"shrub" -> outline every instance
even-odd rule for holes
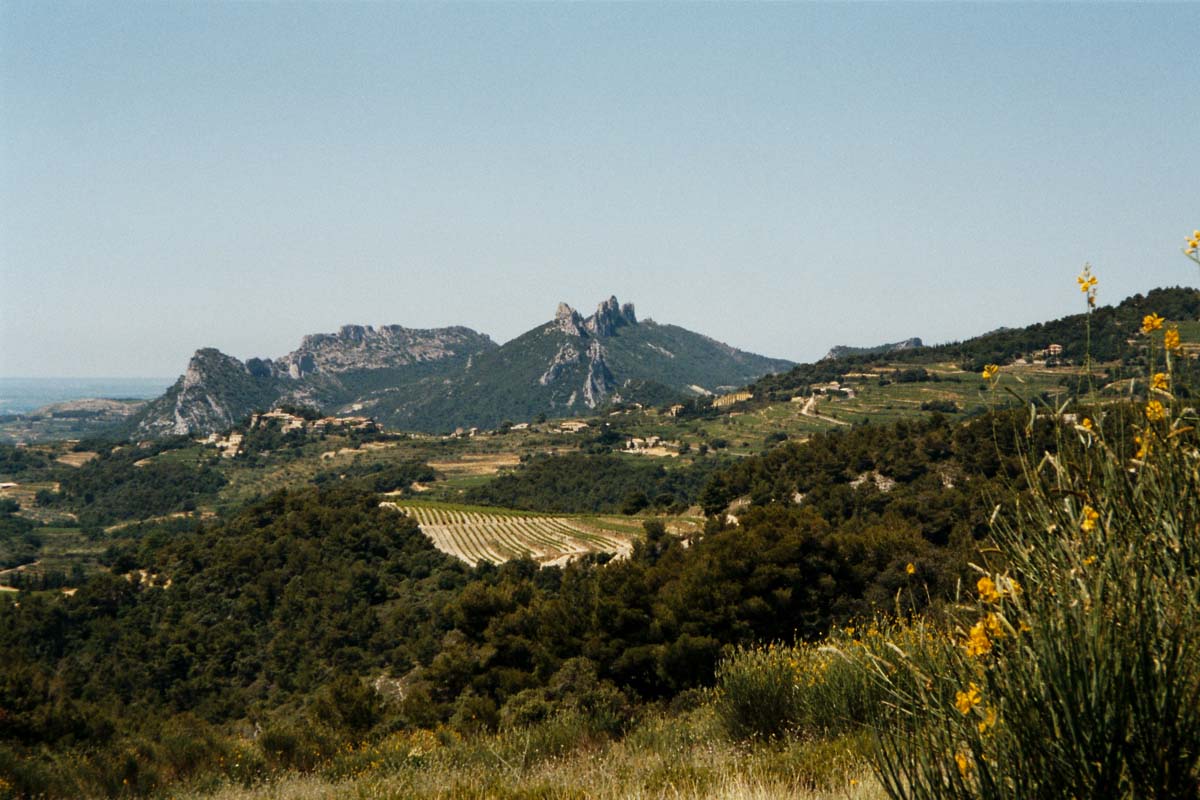
[[[1011,496],[997,511],[992,532],[998,548],[981,567],[972,600],[959,608],[951,635],[932,638],[941,668],[933,671],[916,656],[869,662],[907,724],[882,729],[875,766],[888,793],[895,798],[1173,798],[1196,797],[1200,763],[1200,453],[1196,412],[1174,399],[1175,371],[1170,357],[1149,399],[1129,409],[1113,406],[1101,417],[1070,422],[1054,412],[1030,424],[1055,424],[1059,440],[1056,456],[1025,455],[1023,479],[1029,490]],[[904,685],[889,679],[883,665],[908,677]]]
[[[887,675],[895,675],[896,669],[888,663],[892,644],[900,641],[914,653],[924,653],[930,641],[930,631],[922,624],[910,625],[873,623],[834,630],[825,641],[787,646],[774,645],[740,649],[720,665],[717,676],[717,712],[727,733],[735,739],[774,739],[785,735],[830,736],[881,723],[890,718],[884,682],[876,680],[864,665],[878,665]]]

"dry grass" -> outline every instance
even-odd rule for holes
[[[382,754],[377,760],[364,759],[353,776],[343,777],[287,775],[251,788],[224,786],[209,794],[185,795],[190,800],[313,800],[329,798],[377,798],[423,800],[696,800],[707,797],[716,800],[882,800],[885,796],[851,742],[794,742],[786,747],[741,748],[719,738],[705,741],[680,741],[672,731],[659,730],[631,736],[617,743],[573,750],[564,756],[522,767],[509,751],[479,743],[468,752],[462,747],[425,753],[398,765]],[[401,750],[408,742],[401,737]]]
[[[99,454],[95,452],[85,451],[83,452],[68,452],[61,455],[56,459],[56,463],[61,463],[69,466],[78,468],[98,457]]]
[[[429,465],[438,471],[450,476],[482,476],[495,475],[503,469],[509,469],[514,468],[520,464],[520,454],[515,452],[488,454],[464,454],[452,460],[429,460]]]

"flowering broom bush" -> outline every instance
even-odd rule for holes
[[[1181,399],[1195,394],[1183,385],[1186,359],[1178,330],[1153,313],[1141,325],[1150,365],[1147,397],[1086,416],[1031,410],[1030,425],[1056,425],[1059,444],[1055,455],[1026,454],[1026,490],[1008,497],[993,514],[994,552],[987,552],[969,599],[956,609],[951,630],[924,637],[919,652],[899,646],[881,656],[861,659],[898,712],[899,724],[880,725],[875,766],[888,795],[898,798],[1189,798],[1200,796],[1200,454],[1196,410]],[[1094,279],[1080,284],[1093,304]]]

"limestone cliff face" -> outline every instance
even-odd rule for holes
[[[255,410],[266,410],[282,402],[321,407],[344,397],[357,395],[364,373],[389,369],[389,380],[403,381],[405,368],[468,357],[496,346],[488,337],[464,327],[433,329],[410,329],[397,325],[379,327],[348,325],[333,334],[315,334],[304,337],[299,348],[278,360],[252,358],[244,363],[211,347],[196,351],[183,375],[164,395],[146,406],[134,421],[133,431],[138,437],[212,433],[226,430]]]
[[[335,374],[352,371],[402,367],[418,363],[435,361],[465,353],[469,354],[495,346],[488,337],[464,327],[433,329],[411,329],[396,325],[381,326],[345,325],[336,334],[317,334],[305,336],[299,348],[274,362],[278,370],[297,380],[315,373]]]
[[[607,364],[605,360],[605,350],[598,340],[593,340],[588,349],[588,371],[584,383],[582,392],[584,403],[589,409],[593,409],[603,404],[617,387],[617,382]]]
[[[268,371],[264,372],[261,360],[253,359],[254,365],[246,364],[213,348],[204,348],[193,354],[184,373],[163,396],[151,402],[137,417],[136,434],[150,437],[222,431],[231,427],[253,407],[272,404],[279,394],[279,380]]]

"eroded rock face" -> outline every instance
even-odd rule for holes
[[[554,320],[552,324],[556,329],[568,335],[575,336],[585,335],[582,316],[565,302],[560,302],[557,308]]]
[[[540,386],[547,386],[566,379],[580,380],[580,367],[587,365],[582,384],[573,390],[566,405],[573,406],[579,401],[590,410],[602,405],[618,387],[618,383],[606,361],[606,352],[601,339],[615,335],[620,328],[638,324],[633,304],[620,305],[615,295],[599,304],[595,313],[586,319],[564,302],[559,304],[554,320],[546,329],[547,333],[558,332],[585,340],[578,346],[570,342],[562,344],[537,381]]]
[[[628,325],[636,325],[637,321],[633,305],[629,302],[622,307],[615,296],[611,296],[609,299],[599,304],[595,313],[584,321],[584,327],[590,332],[598,336],[610,336],[615,334],[618,328]]]
[[[243,414],[241,406],[247,401],[261,401],[264,368],[262,360],[254,359],[254,371],[246,364],[213,348],[203,348],[193,355],[184,373],[167,393],[148,405],[137,428],[139,435],[157,436],[219,431],[232,427]],[[268,373],[264,381],[272,382]]]
[[[593,340],[589,346],[587,355],[588,359],[588,372],[582,389],[584,402],[588,407],[593,409],[602,404],[617,387],[617,383],[605,360],[605,350],[599,341]]]
[[[546,370],[538,379],[538,383],[544,387],[557,381],[565,371],[579,363],[580,359],[580,352],[570,343],[564,343],[551,361]]]
[[[305,336],[299,348],[278,360],[251,358],[246,363],[208,347],[195,352],[181,378],[161,397],[147,405],[139,415],[134,432],[141,436],[155,436],[212,433],[227,430],[252,411],[268,409],[284,401],[321,407],[321,397],[347,389],[342,380],[346,373],[403,367],[473,354],[496,346],[490,338],[464,327],[433,329],[410,329],[397,325],[381,326],[345,325],[336,333]]]
[[[299,348],[276,361],[279,370],[297,380],[316,373],[331,373],[399,367],[475,352],[495,346],[490,338],[464,327],[432,329],[410,329],[397,325],[380,326],[345,325],[335,334],[315,334],[304,337]]]

